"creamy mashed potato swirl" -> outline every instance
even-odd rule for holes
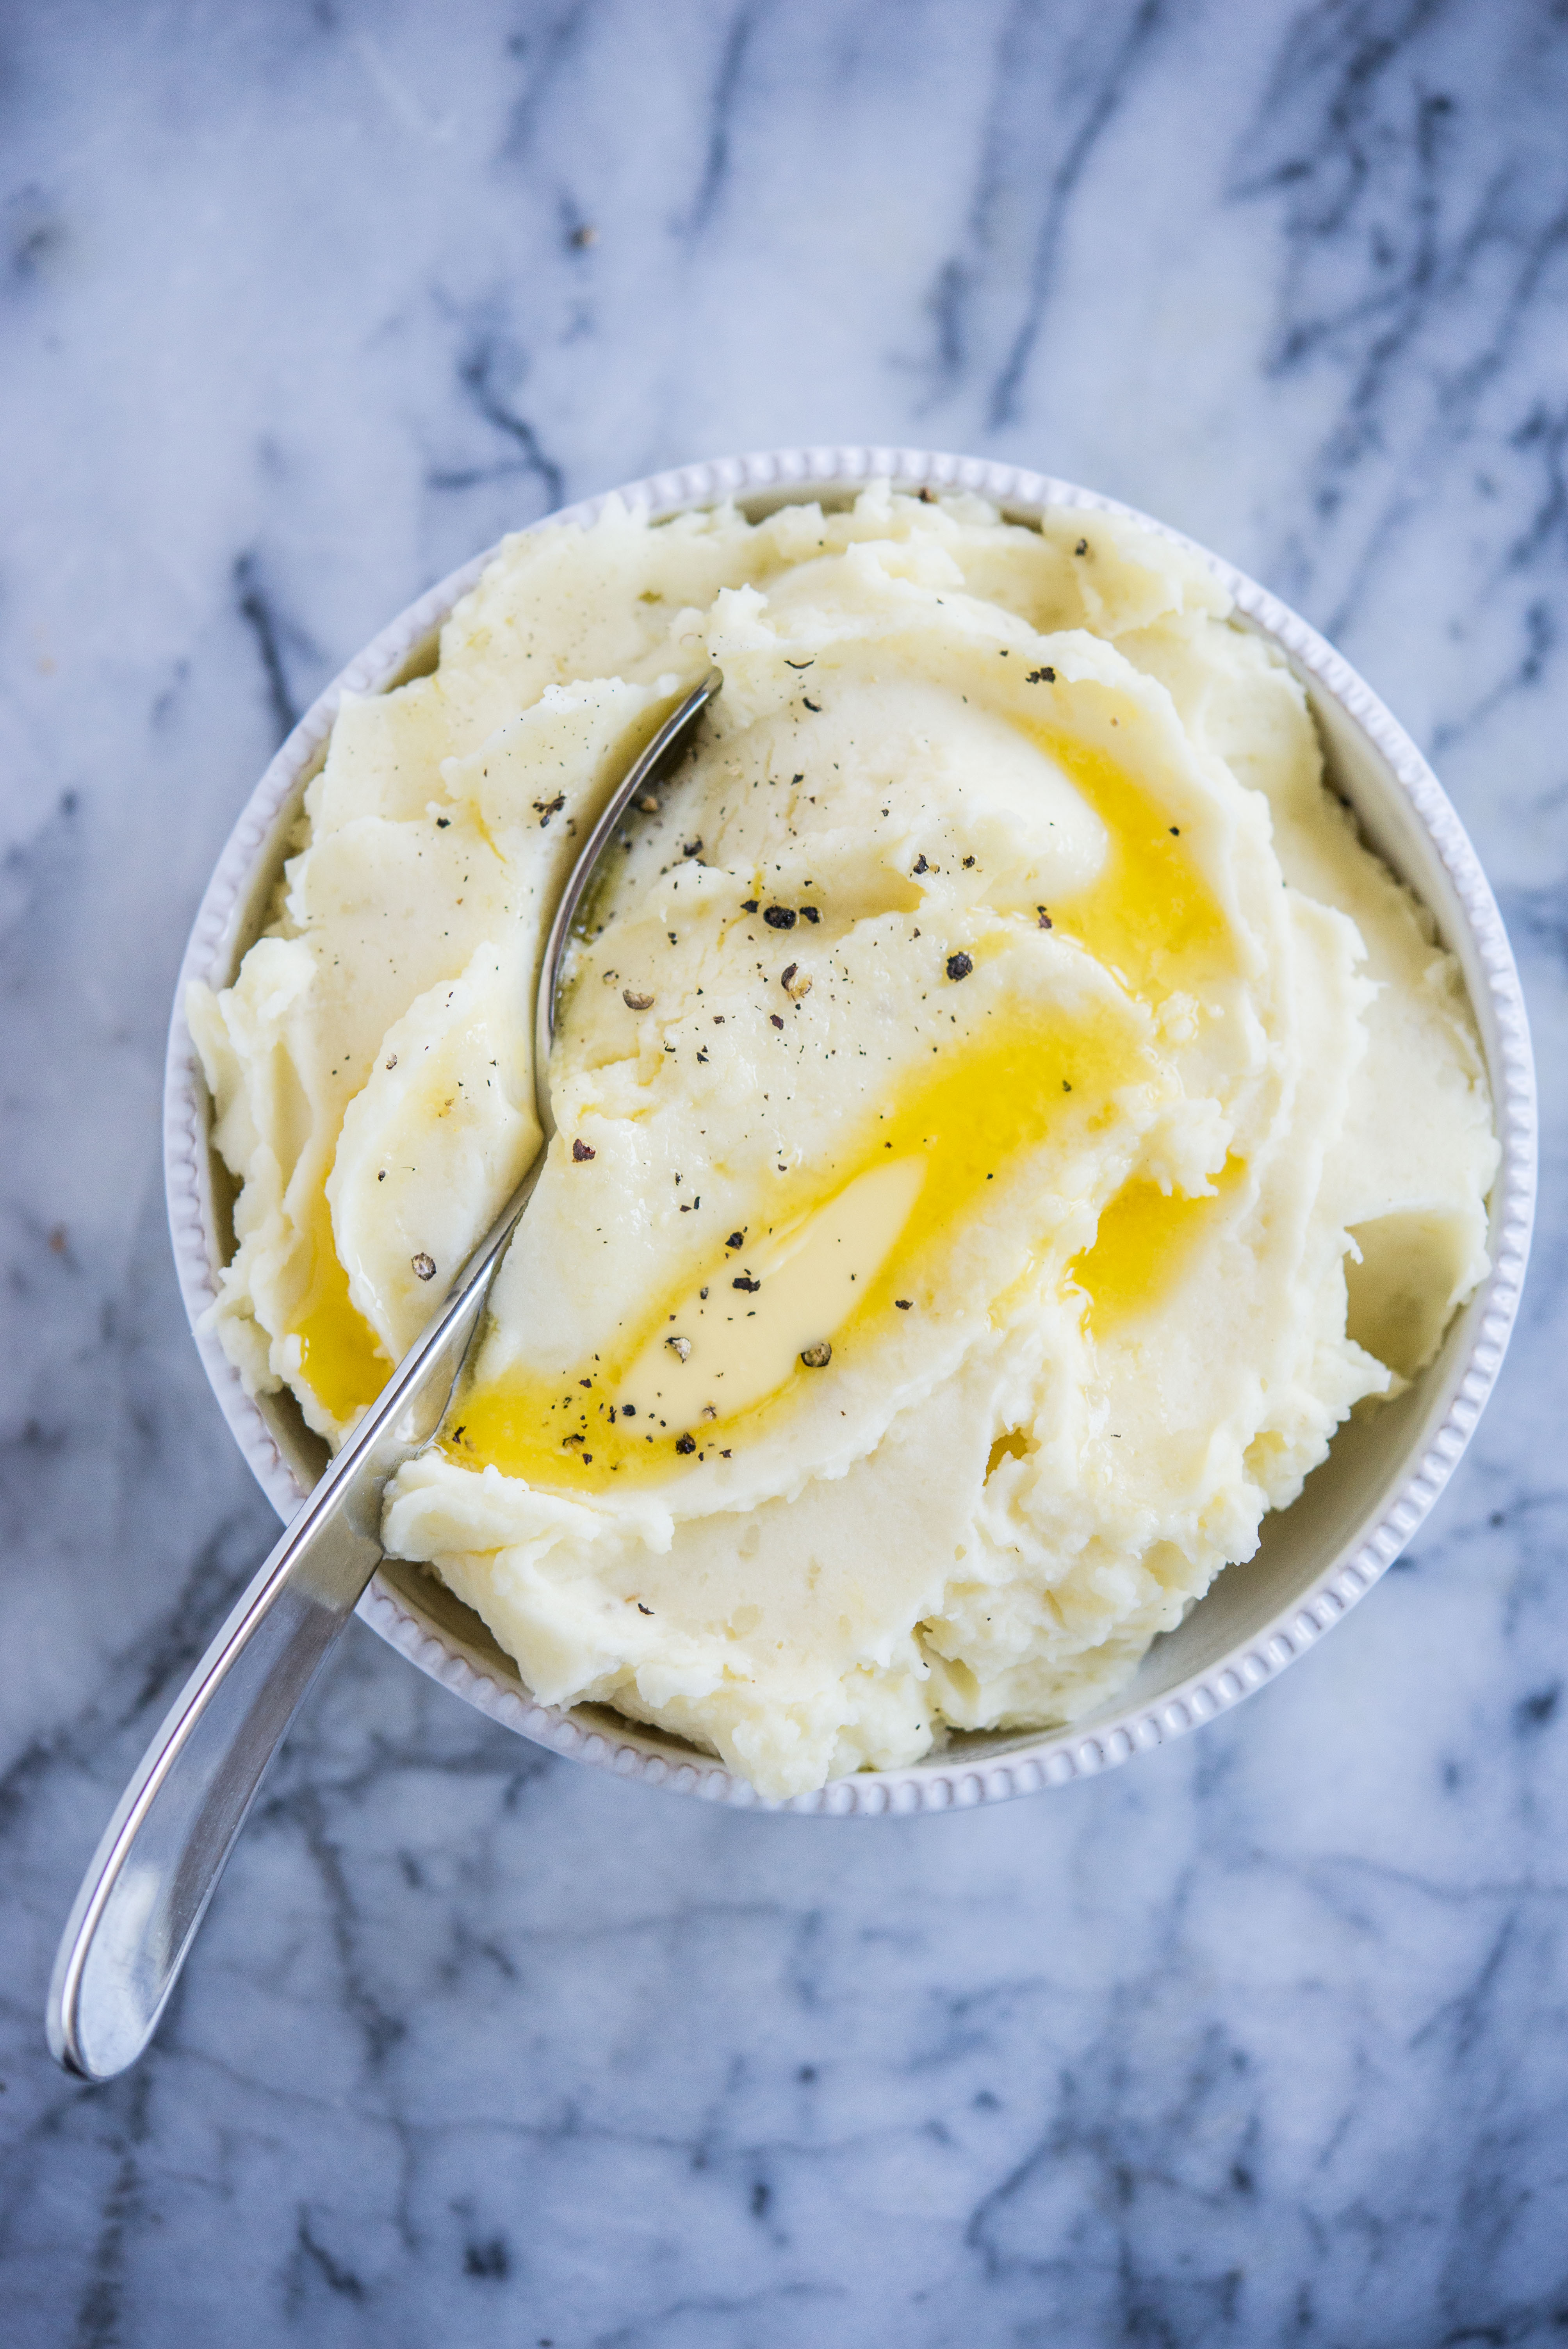
[[[686,686],[717,661],[726,684],[685,764],[630,819],[573,953],[552,1087],[560,1133],[496,1285],[481,1347],[438,1441],[388,1492],[387,1547],[432,1567],[487,1622],[544,1702],[604,1701],[714,1750],[770,1797],[919,1758],[950,1729],[1067,1722],[1100,1702],[1303,1483],[1348,1411],[1413,1376],[1485,1269],[1485,1198],[1498,1158],[1480,1060],[1453,959],[1329,794],[1302,690],[1193,554],[1124,520],[1060,512],[1024,529],[967,497],[929,502],[873,489],[842,514],[796,505],[755,526],[727,509],[653,527],[613,504],[591,531],[557,526],[514,539],[447,623],[434,675],[343,709],[270,928],[222,994],[194,988],[189,1008],[240,1195],[217,1327],[253,1388],[292,1387],[313,1427],[341,1441],[535,1154],[528,986],[551,905],[604,792]]]

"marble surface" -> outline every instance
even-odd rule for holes
[[[0,1674],[0,2336],[22,2349],[309,2344],[577,2349],[1284,2344],[1379,2349],[1560,2342],[1568,2324],[1568,1594],[1563,1582],[1563,1060],[1568,1040],[1568,16],[1544,0],[13,0],[0,16],[0,409],[5,486],[0,573],[5,1314]],[[831,438],[907,440],[1015,458],[1128,497],[1229,554],[1333,634],[1435,756],[1500,889],[1522,957],[1545,1082],[1545,1207],[1522,1326],[1494,1406],[1415,1552],[1308,1661],[1217,1726],[1099,1782],[970,1816],[857,1824],[718,1814],[554,1760],[462,1708],[356,1627],[284,1755],[150,2060],[106,2092],[68,2085],[41,2052],[40,2012],[51,1951],[80,1869],[152,1723],[273,1530],[202,1383],[170,1277],[158,1165],[161,1038],[184,928],[231,816],[298,708],[387,617],[469,551],[561,501],[692,456]]]

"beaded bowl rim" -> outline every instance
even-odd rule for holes
[[[779,503],[843,498],[871,485],[972,492],[1026,523],[1051,506],[1125,516],[1198,554],[1213,572],[1241,613],[1360,729],[1433,848],[1451,885],[1485,992],[1494,1049],[1488,1055],[1502,1154],[1493,1192],[1492,1269],[1465,1310],[1471,1337],[1463,1359],[1449,1369],[1446,1408],[1414,1441],[1407,1475],[1297,1598],[1212,1664],[1157,1697],[1080,1725],[1010,1735],[1004,1754],[969,1752],[960,1739],[910,1767],[844,1776],[810,1794],[771,1804],[715,1758],[600,1707],[552,1708],[479,1666],[379,1570],[358,1604],[359,1617],[410,1662],[496,1722],[560,1754],[645,1783],[746,1808],[820,1816],[889,1816],[967,1807],[1095,1775],[1224,1713],[1311,1649],[1386,1572],[1426,1517],[1465,1449],[1497,1377],[1519,1304],[1534,1211],[1536,1084],[1522,994],[1502,919],[1472,844],[1427,761],[1377,696],[1336,650],[1268,590],[1171,527],[1104,494],[1006,462],[899,447],[791,448],[687,465],[587,499],[536,522],[592,526],[613,498],[655,522],[729,501]],[[169,1036],[164,1104],[166,1190],[175,1264],[194,1340],[224,1418],[258,1481],[285,1519],[304,1497],[260,1401],[248,1393],[211,1329],[217,1257],[209,1174],[211,1103],[183,1012],[188,986],[197,978],[226,984],[233,921],[289,802],[322,754],[345,695],[377,692],[395,681],[500,550],[490,548],[428,591],[372,639],[306,711],[265,770],[220,855],[193,925],[179,977]]]

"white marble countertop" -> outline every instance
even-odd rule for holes
[[[1568,1040],[1568,22],[1544,0],[442,0],[13,2],[0,28],[0,336],[5,1282],[0,1762],[0,2335],[21,2349],[313,2344],[476,2349],[818,2349],[1547,2344],[1568,2326],[1568,1587],[1564,1587],[1563,1071]],[[1233,556],[1333,634],[1435,757],[1497,883],[1523,965],[1546,1093],[1546,1203],[1522,1326],[1494,1406],[1414,1553],[1310,1660],[1218,1725],[1096,1783],[971,1816],[863,1825],[717,1813],[559,1762],[468,1712],[356,1627],[269,1787],[150,2060],[107,2092],[68,2085],[41,2052],[40,2011],[51,1951],[80,1869],[152,1721],[273,1533],[185,1337],[161,1216],[158,1107],[163,1028],[186,924],[232,815],[295,711],[377,626],[463,555],[561,501],[692,456],[831,439],[908,440],[1009,457],[1129,498]]]

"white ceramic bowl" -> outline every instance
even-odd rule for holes
[[[1257,1555],[1225,1570],[1177,1630],[1158,1638],[1131,1682],[1101,1711],[1065,1730],[962,1734],[913,1768],[851,1776],[780,1807],[825,1815],[905,1813],[974,1805],[1096,1774],[1223,1712],[1309,1649],[1377,1580],[1416,1531],[1460,1458],[1496,1377],[1514,1315],[1528,1248],[1534,1195],[1535,1085],[1524,1009],[1509,943],[1491,889],[1456,814],[1415,745],[1349,666],[1291,610],[1228,564],[1201,549],[1250,624],[1282,647],[1309,694],[1335,786],[1354,806],[1366,838],[1426,903],[1461,965],[1485,1050],[1503,1151],[1491,1212],[1491,1275],[1450,1326],[1438,1360],[1399,1401],[1344,1428],[1293,1508],[1267,1518]],[[229,1177],[210,1145],[211,1106],[182,1013],[189,981],[225,985],[263,926],[303,790],[320,764],[343,693],[383,690],[434,666],[436,631],[491,557],[479,556],[413,605],[356,658],[305,715],[266,771],[230,837],[202,902],[181,969],[170,1037],[164,1110],[167,1192],[176,1262],[188,1312],[214,1392],[249,1464],[283,1516],[292,1514],[326,1456],[289,1396],[251,1399],[203,1319],[231,1247]],[[571,1757],[709,1799],[764,1807],[749,1785],[678,1739],[594,1705],[562,1711],[536,1703],[482,1622],[421,1568],[387,1560],[360,1601],[359,1615],[409,1661],[495,1720]],[[844,504],[870,481],[975,491],[1024,523],[1048,504],[1126,513],[1131,511],[1082,488],[998,463],[904,449],[820,449],[779,451],[691,466],[616,492],[656,519],[732,498],[754,516],[802,499]],[[595,498],[551,519],[589,524],[605,502]]]

